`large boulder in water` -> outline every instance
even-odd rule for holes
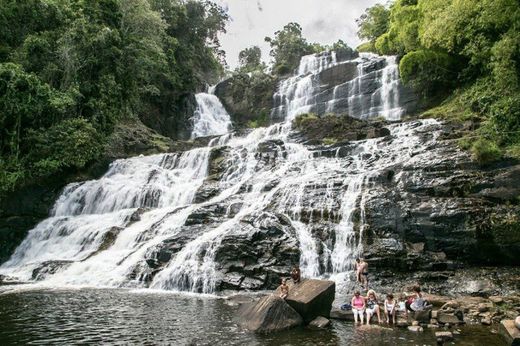
[[[520,346],[520,331],[519,329],[515,327],[515,321],[513,320],[502,320],[499,329],[499,333],[504,337],[507,342],[508,345],[516,346]]]
[[[268,295],[256,302],[251,303],[244,306],[239,310],[238,318],[242,327],[251,331],[262,333],[269,333],[289,329],[301,325],[303,322],[302,317],[290,306],[283,299],[276,295]]]
[[[335,281],[324,280],[306,279],[297,284],[289,283],[289,293],[286,299],[287,303],[302,316],[305,322],[308,323],[319,316],[329,317],[335,295]]]

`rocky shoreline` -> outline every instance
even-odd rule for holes
[[[378,324],[374,317],[371,325],[357,326],[367,331],[392,328],[404,328],[411,332],[421,333],[428,329],[434,332],[437,344],[458,340],[461,327],[467,325],[480,325],[484,328],[488,328],[488,333],[500,333],[508,345],[517,345],[520,340],[520,332],[514,322],[520,315],[520,296],[516,294],[505,296],[496,295],[487,297],[469,296],[447,296],[424,293],[424,297],[432,307],[428,309],[410,314],[405,318],[404,313],[399,314],[395,325],[386,323]],[[258,333],[273,333],[304,325],[309,329],[321,329],[330,327],[330,320],[354,322],[352,310],[342,310],[337,298],[335,303],[331,304],[334,294],[334,287],[330,290],[319,290],[314,287],[327,287],[328,281],[312,280],[305,280],[298,284],[290,283],[289,296],[285,301],[279,297],[279,290],[259,296],[235,295],[226,298],[227,304],[238,306],[237,319],[243,328]],[[398,296],[399,292],[395,292],[394,296]]]

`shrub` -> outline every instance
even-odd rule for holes
[[[448,54],[429,50],[420,50],[408,53],[402,58],[399,65],[401,76],[404,82],[410,84],[420,93],[424,96],[435,95],[446,91],[452,88],[454,78],[456,77],[457,73],[451,70],[453,63],[452,59]]]
[[[310,122],[314,121],[318,119],[317,115],[313,113],[306,113],[296,116],[296,117],[293,121],[293,126],[296,128],[301,128],[303,127]]]
[[[496,143],[486,139],[480,138],[472,145],[471,150],[472,155],[475,160],[481,164],[487,164],[499,160],[502,156],[501,150],[499,148]]]
[[[377,51],[374,42],[370,41],[370,42],[363,43],[359,45],[356,49],[359,52],[376,53]]]

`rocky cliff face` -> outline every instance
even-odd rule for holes
[[[268,121],[268,117],[272,107],[273,107],[272,98],[276,88],[276,78],[270,75],[257,72],[249,74],[240,73],[233,76],[216,85],[215,92],[230,115],[235,127],[242,127],[247,126],[250,121],[260,121],[260,125],[267,125]]]
[[[158,106],[155,110],[145,114],[140,114],[140,119],[144,124],[158,133],[174,140],[186,140],[190,139],[191,133],[193,128],[193,124],[191,119],[197,106],[194,94],[186,94],[180,98],[175,104],[172,100],[175,98],[163,101],[166,103]]]
[[[439,273],[419,276],[415,279],[449,277],[454,269],[476,265],[518,265],[520,210],[518,199],[520,192],[520,164],[516,162],[503,162],[494,166],[482,167],[475,163],[468,154],[458,149],[455,138],[459,127],[451,124],[423,126],[418,121],[407,123],[417,138],[416,144],[406,148],[406,152],[373,151],[362,155],[369,165],[364,168],[374,172],[365,176],[361,190],[355,199],[352,214],[344,213],[344,181],[352,168],[354,157],[360,150],[360,139],[377,138],[378,147],[393,147],[398,139],[399,125],[367,122],[343,118],[343,132],[352,134],[331,145],[321,145],[322,138],[328,127],[335,127],[339,117],[326,117],[315,121],[310,130],[306,127],[292,135],[293,140],[305,143],[315,158],[344,161],[347,167],[299,187],[294,186],[293,197],[300,198],[297,215],[282,212],[292,200],[283,190],[278,190],[264,209],[243,216],[235,228],[220,240],[214,258],[216,265],[216,289],[272,289],[278,285],[280,275],[288,275],[292,266],[301,263],[308,254],[301,251],[306,247],[315,252],[316,274],[335,271],[331,250],[338,240],[338,223],[352,221],[352,243],[360,242],[361,252],[373,269],[384,277],[388,271],[395,276],[402,272],[409,281],[412,273]],[[181,231],[149,254],[155,270],[160,270],[189,242],[237,215],[244,206],[243,200],[253,186],[246,184],[231,198],[199,208],[189,216]],[[197,192],[196,203],[207,202],[222,192],[225,173],[234,162],[232,150],[225,146],[211,150],[208,178]],[[288,144],[280,140],[267,140],[259,144],[255,156],[258,161],[255,171],[274,170],[288,156]],[[267,192],[277,190],[284,181],[273,179],[262,188]],[[304,244],[300,227],[308,228],[313,244]],[[398,156],[404,155],[407,159],[399,161]],[[154,281],[152,271],[147,279]],[[380,170],[382,161],[387,166]]]

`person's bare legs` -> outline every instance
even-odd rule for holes
[[[361,311],[360,315],[360,319],[362,325],[363,323],[363,311]]]
[[[378,321],[379,324],[383,323],[381,322],[380,309],[378,305],[375,306],[375,311],[377,315]]]

